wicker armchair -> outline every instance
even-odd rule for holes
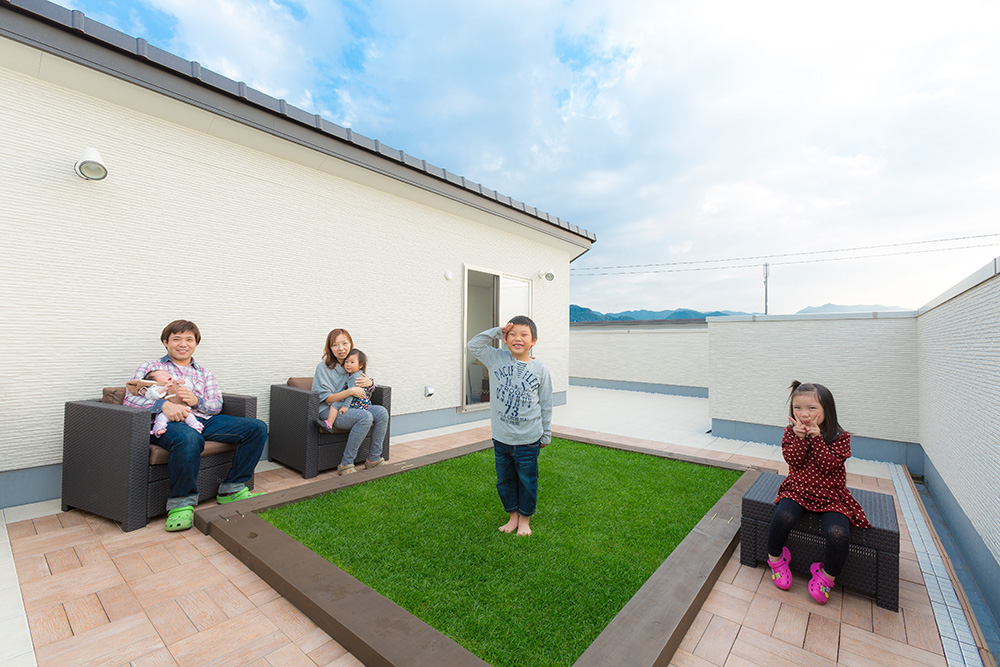
[[[271,384],[268,458],[299,471],[306,479],[314,477],[320,472],[338,466],[343,456],[347,440],[348,431],[320,429],[316,422],[320,407],[319,394],[311,391],[312,377],[292,377],[284,384]],[[383,406],[390,414],[390,418],[383,445],[382,457],[389,461],[389,443],[391,427],[391,387],[386,386],[375,386],[370,402]],[[370,432],[361,444],[356,459],[356,463],[364,462],[370,449],[371,437]]]
[[[145,526],[149,519],[166,513],[165,504],[169,495],[168,452],[150,443],[150,411],[121,405],[125,391],[123,387],[106,389],[104,399],[66,402],[64,417],[64,445],[62,471],[62,511],[76,508],[120,522],[123,531],[128,532]],[[237,445],[208,441],[204,450],[198,480],[199,502],[215,496],[219,485],[228,472]],[[223,393],[223,414],[255,418],[257,397]],[[247,485],[253,489],[253,478]]]

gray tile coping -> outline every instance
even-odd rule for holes
[[[944,561],[937,549],[902,466],[890,463],[890,472],[900,507],[902,511],[926,586],[947,662],[950,667],[983,667],[983,662],[973,638],[972,631],[946,569]]]

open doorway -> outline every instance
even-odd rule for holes
[[[488,271],[466,267],[465,276],[466,295],[465,304],[465,332],[464,339],[466,343],[478,333],[505,323],[518,314],[531,316],[531,284],[530,280]],[[490,396],[489,378],[485,368],[463,347],[463,387],[463,410],[483,409],[488,407]]]

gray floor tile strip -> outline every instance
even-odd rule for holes
[[[29,628],[27,623],[7,529],[4,512],[0,509],[0,566],[4,571],[0,572],[0,599],[4,600],[6,607],[0,610],[0,637],[3,641],[0,647],[0,665],[36,665]]]
[[[891,463],[890,471],[896,494],[925,582],[947,662],[950,667],[983,667],[983,662],[973,639],[972,632],[946,568],[942,556],[938,551],[902,466]]]

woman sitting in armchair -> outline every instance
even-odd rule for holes
[[[342,475],[356,472],[354,461],[362,442],[371,430],[371,449],[365,464],[366,469],[384,464],[381,454],[389,417],[387,409],[379,405],[371,405],[370,409],[351,408],[335,414],[330,413],[331,405],[352,397],[363,399],[367,397],[366,390],[374,386],[374,381],[366,375],[355,380],[356,386],[347,387],[349,375],[344,367],[344,362],[354,346],[351,336],[345,329],[335,328],[328,334],[324,349],[323,360],[318,363],[314,376],[312,390],[319,393],[321,404],[317,418],[319,426],[325,429],[329,426],[349,432],[348,439],[338,471]]]

